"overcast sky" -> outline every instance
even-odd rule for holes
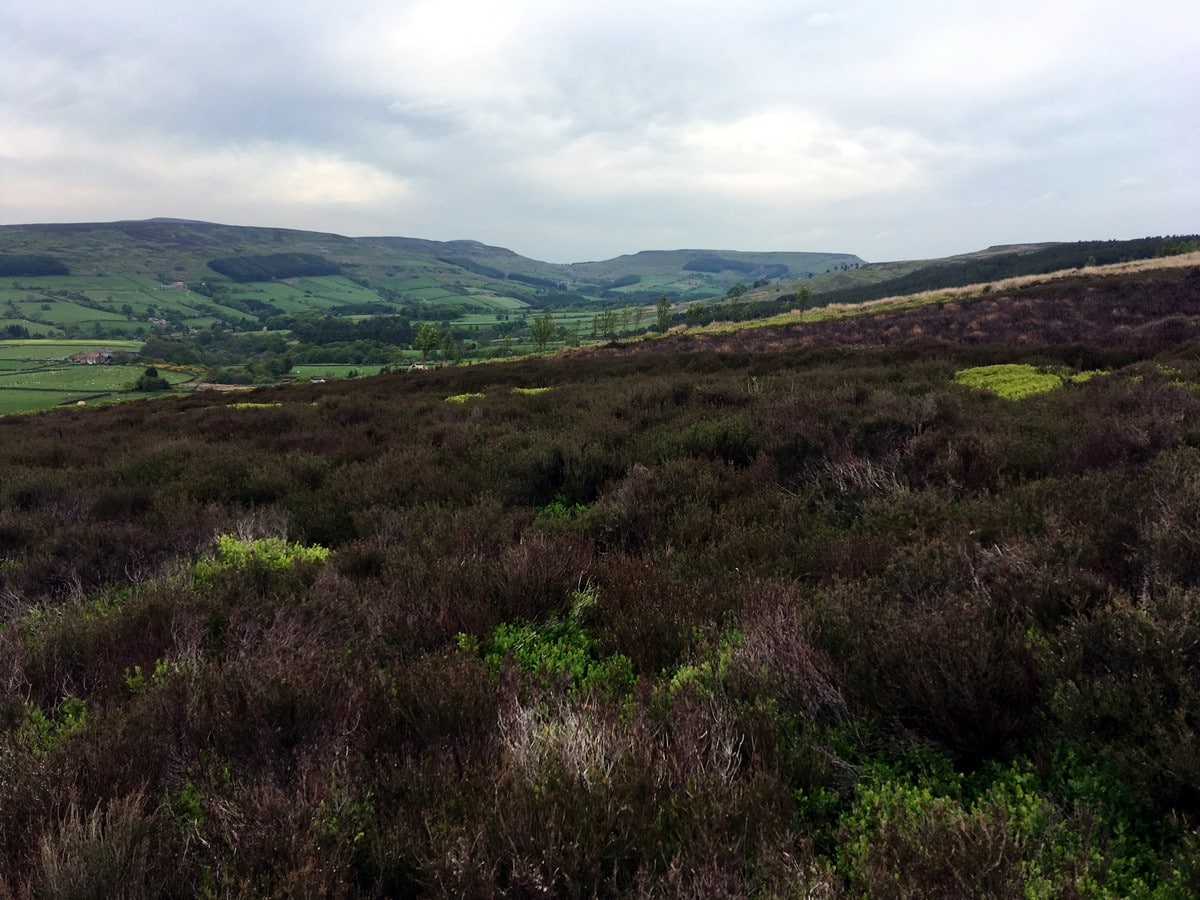
[[[880,2],[593,0],[500,2],[344,0],[106,0],[99,2],[0,0],[0,223],[104,221],[164,216],[370,235],[481,240],[555,263],[599,259],[642,249],[824,250],[854,252],[871,261],[948,255],[999,243],[1136,237],[1200,231],[1200,5],[1193,0],[1051,0]]]

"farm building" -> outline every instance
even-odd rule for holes
[[[107,350],[99,350],[97,351],[87,351],[74,354],[68,358],[72,362],[92,365],[101,364],[110,364],[113,360],[114,352]]]

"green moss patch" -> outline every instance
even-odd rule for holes
[[[961,370],[955,375],[953,381],[958,384],[989,391],[1006,399],[1017,400],[1051,391],[1069,382],[1081,382],[1102,373],[1094,372],[1085,372],[1070,374],[1026,364],[998,364]]]

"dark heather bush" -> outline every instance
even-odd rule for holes
[[[1101,280],[1071,278],[914,308],[728,333],[674,335],[560,356],[250,391],[251,408],[198,395],[0,418],[0,896],[493,896],[1192,896],[1200,868],[1200,631],[1200,401],[1193,321],[1200,279],[1168,270]],[[1019,402],[954,383],[960,368],[1011,362],[1105,373]],[[259,555],[234,566],[217,559],[221,536],[325,549],[304,562]]]

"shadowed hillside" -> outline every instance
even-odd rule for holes
[[[966,345],[1072,345],[1125,350],[1145,356],[1200,339],[1200,310],[1195,302],[1200,283],[1200,265],[1099,278],[1083,275],[1044,280],[1027,279],[1017,287],[984,288],[968,296],[929,297],[918,303],[897,302],[895,312],[886,306],[851,308],[848,315],[820,315],[779,327],[746,329],[728,334],[681,334],[641,345],[641,349],[671,352],[690,347],[745,352],[786,347],[814,347],[831,345],[896,346],[918,339]]]

